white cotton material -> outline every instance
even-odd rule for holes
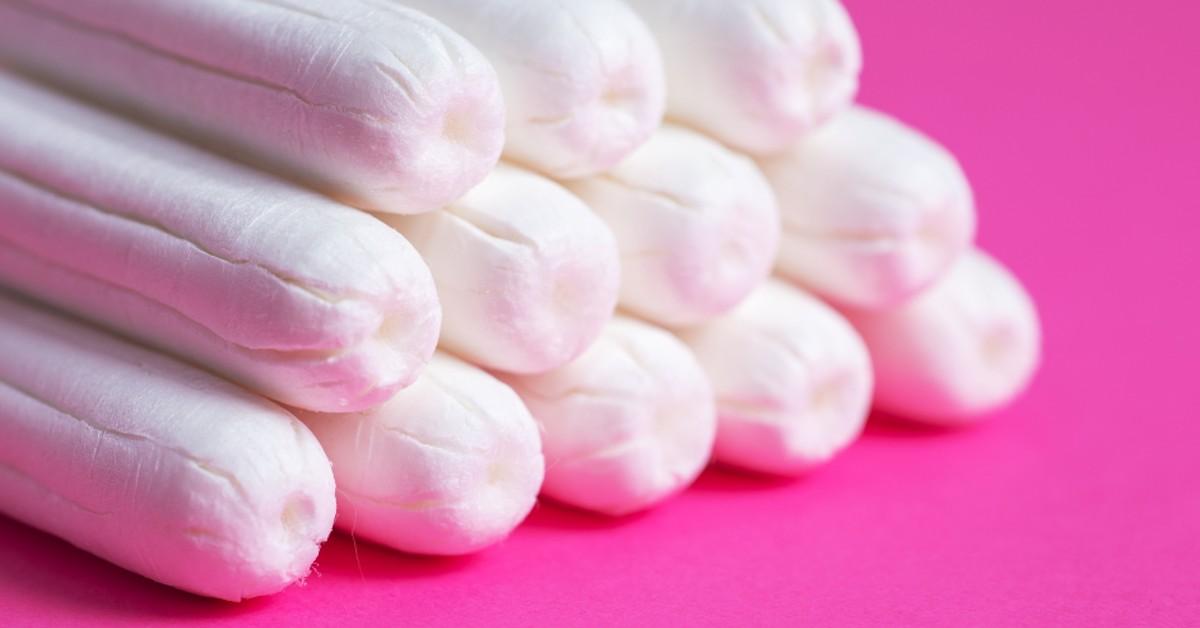
[[[668,83],[667,118],[698,129],[736,149],[754,154],[777,153],[849,105],[857,92],[862,56],[858,35],[844,7],[836,0],[629,0],[629,4],[648,24],[660,44]]]
[[[753,161],[697,133],[668,124],[609,172],[566,183],[615,233],[621,257],[620,308],[660,325],[673,326],[691,324],[716,316],[733,307],[769,275],[778,247],[781,223],[775,198],[768,183]]]
[[[306,576],[334,522],[335,496],[330,464],[312,434],[292,416],[275,405],[210,374],[0,294],[0,512],[59,537],[84,550],[144,576],[193,593],[234,601],[274,593]]]
[[[776,272],[839,306],[882,310],[896,306],[936,281],[970,246],[975,234],[976,217],[972,190],[960,166],[952,154],[932,140],[889,116],[863,107],[853,107],[795,145],[787,153],[758,162],[776,191],[784,229]]]
[[[816,298],[774,279],[762,286],[730,313],[701,325],[678,332],[680,337],[692,350],[708,375],[716,396],[719,419],[713,460],[726,465],[756,472],[784,475],[799,475],[829,461],[858,437],[869,413],[872,388],[872,372],[867,350],[861,338],[840,314]]]
[[[520,395],[541,427],[547,474],[541,493],[564,504],[609,515],[622,515],[645,509],[670,497],[690,485],[709,461],[716,425],[716,414],[712,390],[696,359],[680,341],[662,329],[619,315],[609,324],[597,342],[575,361],[551,372],[529,376],[500,376]]]
[[[454,32],[425,15],[404,8],[371,6],[354,0],[123,0],[10,0],[0,3],[0,62],[51,80],[185,134],[212,148],[289,176],[349,204],[374,211],[416,213],[441,207],[483,178],[498,159],[503,143],[504,108],[495,72],[482,55]]]
[[[486,55],[498,73],[507,111],[505,158],[558,179],[587,176],[607,169],[644,141],[662,120],[665,104],[665,82],[660,54],[653,37],[641,20],[620,0],[561,1],[557,0],[372,0],[377,4],[401,3],[432,15],[461,34]]]
[[[1034,302],[1015,277],[997,261],[976,248],[963,257],[943,279],[901,307],[887,311],[847,311],[847,315],[864,338],[871,353],[876,379],[875,406],[895,417],[941,425],[968,424],[1010,403],[1024,391],[1035,373],[1040,360],[1040,326]]]
[[[613,314],[621,277],[617,247],[611,232],[581,201],[553,181],[516,167],[503,164],[462,198],[441,211],[415,216],[388,216],[383,218],[410,240],[431,268],[444,309],[440,346],[479,365],[495,370],[524,373],[544,372],[571,361],[590,345]]]
[[[410,244],[387,225],[358,210],[85,107],[0,72],[0,282],[211,369],[265,395],[295,406],[327,411],[360,409],[379,403],[415,378],[435,348],[441,312],[430,272]]]
[[[423,554],[454,555],[478,551],[505,538],[531,511],[543,479],[544,467],[537,425],[516,393],[482,370],[438,352],[417,382],[377,408],[357,413],[335,414],[298,413],[318,438],[331,459],[337,483],[338,514],[336,524],[340,530],[403,551]]]

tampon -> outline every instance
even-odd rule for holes
[[[332,411],[353,410],[379,403],[413,380],[435,348],[441,314],[432,277],[414,249],[395,231],[369,215],[78,104],[0,72],[0,282],[207,367],[265,395],[298,407]]]
[[[78,547],[146,577],[194,593],[233,601],[273,593],[306,576],[334,521],[335,495],[330,465],[313,435],[297,420],[277,406],[205,372],[5,296],[0,296],[0,512],[57,536]]]
[[[660,43],[668,85],[667,118],[694,127],[732,147],[753,154],[767,154],[779,151],[851,103],[857,90],[862,61],[858,36],[848,14],[838,0],[630,0],[630,4],[647,23]]]
[[[614,312],[620,275],[617,246],[609,229],[578,199],[553,181],[519,168],[502,164],[486,180],[444,210],[416,216],[388,216],[383,218],[412,242],[433,271],[444,313],[440,346],[489,369],[526,373],[546,371],[571,361],[590,345]]]
[[[358,413],[325,415],[297,412],[315,434],[331,459],[337,483],[338,529],[407,552],[426,554],[462,554],[477,551],[504,538],[525,518],[535,503],[544,470],[538,428],[522,402],[511,389],[479,369],[439,352],[416,382],[379,407]]]
[[[620,315],[608,324],[600,338],[580,358],[554,371],[532,376],[501,375],[526,403],[541,428],[547,470],[542,493],[567,505],[611,515],[622,515],[647,508],[686,488],[709,461],[716,425],[716,416],[712,391],[698,363],[685,346],[666,331]]]
[[[303,182],[349,204],[376,211],[414,213],[441,207],[481,179],[497,160],[503,143],[504,109],[495,73],[481,54],[451,30],[423,14],[398,7],[369,6],[354,0],[123,0],[8,0],[0,3],[0,61],[57,82],[181,132],[207,145]]]
[[[873,376],[866,347],[849,323],[834,310],[814,297],[773,279],[762,286],[730,313],[701,325],[678,332],[680,337],[693,351],[707,374],[716,395],[719,418],[713,460],[737,468],[773,474],[797,475],[826,462],[858,437],[869,413]]]
[[[665,83],[659,50],[649,30],[627,6],[618,0],[593,0],[569,2],[549,0],[374,0],[375,4],[399,2],[427,13],[461,33],[487,56],[497,71],[507,108],[505,158],[559,179],[590,175],[607,169],[645,140],[662,119],[665,103]]]
[[[673,326],[695,323],[724,312],[735,305],[768,276],[776,254],[780,231],[780,220],[775,198],[766,179],[752,161],[694,132],[668,124],[609,172],[567,183],[568,187],[593,208],[615,233],[621,257],[620,305],[623,309],[661,325]]]
[[[1034,303],[1015,276],[984,252],[974,249],[957,262],[948,275],[924,292],[897,309],[886,311],[846,311],[868,345],[876,373],[875,407],[897,417],[930,423],[951,425],[968,423],[1011,402],[1028,386],[1040,360],[1040,327]]]
[[[895,306],[935,281],[968,248],[974,237],[975,213],[972,190],[956,159],[939,144],[892,118],[865,108],[853,107],[796,144],[787,153],[759,161],[776,192],[784,225],[777,273],[841,306],[876,309]]]

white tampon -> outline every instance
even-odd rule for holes
[[[871,366],[866,347],[849,323],[834,310],[814,297],[773,279],[756,290],[742,304],[724,316],[678,333],[704,367],[716,395],[719,419],[713,460],[743,469],[776,474],[799,474],[827,461],[851,443],[860,433],[869,412],[872,386]]]
[[[398,2],[428,13],[462,34],[488,57],[497,71],[508,111],[505,152],[505,158],[560,179],[588,175],[607,169],[642,142],[661,121],[665,104],[664,78],[659,50],[649,30],[626,5],[618,0],[594,0],[567,2],[548,0],[373,0],[376,4]]]
[[[537,426],[517,395],[508,387],[476,368],[439,352],[416,382],[377,408],[357,413],[326,415],[303,412],[298,414],[314,432],[332,461],[337,484],[338,510],[336,525],[343,531],[404,551],[426,554],[461,554],[473,552],[500,541],[520,523],[533,507],[543,478],[543,463]]]
[[[658,324],[673,326],[694,323],[727,311],[767,277],[776,254],[780,230],[778,209],[769,184],[752,161],[694,132],[668,124],[609,172],[566,183],[614,230],[621,256],[620,304],[623,309]]]
[[[215,148],[298,179],[348,203],[376,211],[414,213],[441,207],[480,180],[497,160],[503,141],[504,110],[495,73],[482,55],[454,32],[425,15],[398,7],[374,7],[352,0],[127,0],[116,4],[103,0],[10,0],[0,3],[0,61],[56,81],[180,131]]]
[[[876,377],[875,406],[897,417],[938,424],[960,424],[969,422],[1012,401],[1028,386],[1040,360],[1040,326],[1032,299],[1012,274],[982,251],[972,250],[958,261],[947,276],[898,309],[878,312],[847,310],[847,314],[869,346]]]
[[[781,275],[839,305],[866,308],[887,308],[902,302],[936,280],[970,245],[975,231],[975,211],[972,190],[957,160],[940,145],[892,118],[865,108],[855,106],[802,140],[785,153],[759,162],[777,194],[783,227],[777,271]]]
[[[234,601],[274,593],[305,576],[332,526],[335,506],[334,482],[329,463],[311,432],[281,408],[205,372],[0,294],[0,511],[143,576],[198,594]]]
[[[836,0],[628,0],[651,28],[661,47],[668,86],[668,118],[695,127],[733,147],[754,154],[767,154],[781,150],[849,104],[856,93],[862,62],[858,35],[844,7]]]
[[[619,316],[609,323],[601,337],[584,354],[571,363],[547,373],[529,376],[502,375],[522,398],[541,427],[547,468],[542,493],[568,505],[612,515],[621,515],[644,509],[669,497],[690,484],[709,461],[716,420],[712,391],[703,372],[687,348],[669,333],[645,323]]]
[[[215,370],[256,391],[292,405],[326,411],[352,410],[377,404],[413,380],[435,348],[440,315],[434,284],[425,264],[404,238],[372,216],[91,109],[7,75],[0,75],[0,282]]]
[[[580,354],[595,338],[612,315],[616,303],[620,271],[616,244],[609,229],[577,198],[552,181],[522,169],[502,164],[479,185],[446,209],[417,216],[391,216],[383,217],[413,243],[433,272],[444,311],[441,346],[486,368],[521,373],[541,372],[562,365]]]

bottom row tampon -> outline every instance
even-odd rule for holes
[[[307,575],[333,524],[335,500],[330,464],[310,430],[277,406],[205,372],[0,295],[0,511],[141,575],[191,592],[234,601],[276,592]]]
[[[1034,373],[1040,358],[1040,327],[1034,303],[1017,279],[1006,268],[977,248],[964,255],[940,281],[900,307],[881,311],[845,311],[868,345],[875,370],[876,386],[875,407],[899,418],[937,424],[961,424],[971,422],[1011,401],[1024,390]]]
[[[862,340],[842,316],[816,298],[776,280],[768,280],[734,310],[705,324],[679,331],[679,335],[696,354],[714,388],[719,416],[714,453],[715,462],[751,471],[795,475],[825,462],[854,441],[861,431],[871,406],[872,376],[870,361]]]
[[[558,502],[610,515],[626,514],[649,507],[687,487],[705,467],[711,454],[716,419],[711,388],[699,364],[683,344],[663,329],[618,315],[584,354],[563,367],[539,375],[501,376],[520,394],[541,427],[547,469],[542,493]]]
[[[351,534],[414,554],[471,553],[501,540],[527,516],[540,493],[566,504],[615,516],[645,509],[692,483],[709,461],[758,472],[795,475],[827,461],[860,434],[876,382],[875,406],[904,418],[945,423],[961,423],[1006,403],[1025,387],[1038,361],[1039,328],[1032,300],[1001,265],[976,249],[959,261],[942,281],[896,309],[846,312],[863,338],[836,311],[800,290],[771,279],[724,316],[672,333],[621,315],[612,320],[589,350],[565,366],[537,375],[492,374],[439,352],[416,383],[375,409],[341,415],[296,411],[308,428],[279,407],[218,378],[17,300],[0,296],[0,511],[152,579],[200,594],[233,600],[272,593],[305,576],[334,521],[336,476],[336,525]]]
[[[317,436],[331,460],[337,482],[337,527],[344,532],[404,551],[425,554],[453,555],[473,552],[501,540],[522,521],[534,505],[544,475],[538,428],[518,396],[507,386],[476,367],[439,352],[416,382],[376,409],[348,414],[320,414],[296,411]]]

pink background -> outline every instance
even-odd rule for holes
[[[876,423],[848,453],[809,479],[785,483],[710,470],[689,493],[644,516],[608,522],[543,504],[508,542],[477,557],[445,561],[406,557],[338,536],[327,545],[307,586],[238,606],[194,598],[144,580],[0,517],[0,623],[186,620],[190,623],[461,625],[601,625],[664,622],[681,625],[1200,626],[1200,396],[1194,359],[1200,354],[1200,286],[1194,240],[1200,237],[1200,11],[1192,1],[847,0],[865,42],[864,100],[924,129],[959,153],[979,194],[982,242],[1024,277],[1040,305],[1046,332],[1045,365],[1029,396],[985,426],[961,433],[924,431]]]

